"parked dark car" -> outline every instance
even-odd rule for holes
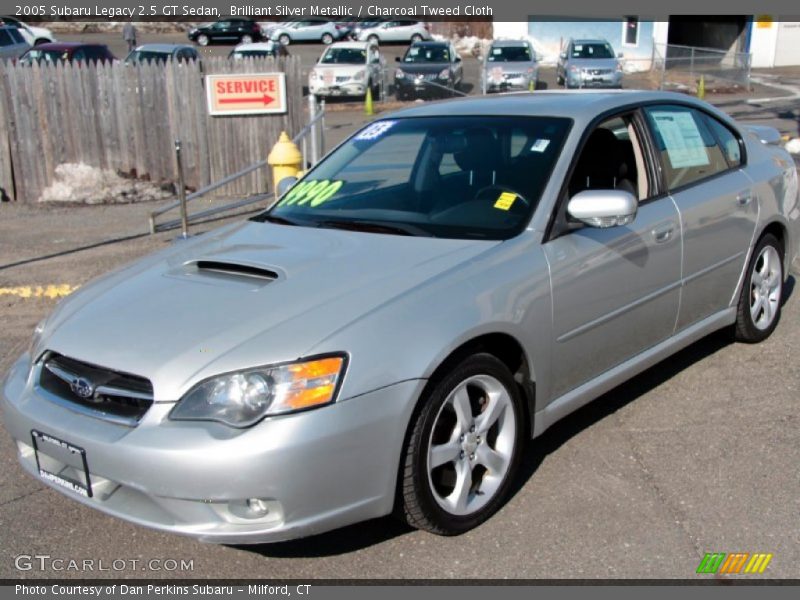
[[[245,18],[227,18],[192,29],[188,33],[188,38],[202,47],[212,43],[250,43],[260,41],[264,38],[260,25],[256,22]]]
[[[448,42],[416,42],[409,47],[402,58],[395,58],[400,64],[395,71],[394,81],[397,98],[401,99],[423,95],[429,95],[438,96],[447,95],[447,89],[456,90],[461,85],[463,77],[463,69],[462,60],[452,43]]]
[[[35,62],[49,62],[54,63],[59,61],[76,62],[80,61],[87,62],[112,62],[117,60],[106,45],[98,44],[90,44],[78,42],[57,42],[40,44],[27,51],[18,61],[22,64],[31,64]]]

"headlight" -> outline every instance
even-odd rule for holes
[[[315,79],[318,75],[318,72],[314,69],[312,69],[309,73],[309,79],[311,80]]]
[[[573,73],[579,73],[580,71],[580,67],[576,65],[572,65],[569,67],[569,71]]]
[[[345,356],[334,356],[275,366],[253,369],[222,375],[198,384],[180,400],[170,414],[171,420],[205,420],[216,421],[238,428],[249,427],[267,416],[287,413],[321,406],[333,402],[345,365]]]
[[[366,70],[362,70],[357,72],[356,72],[354,76],[353,77],[354,80],[358,81],[363,80],[366,74]]]
[[[32,363],[37,357],[36,355],[39,351],[45,327],[46,319],[42,319],[35,327],[28,349],[28,353]]]
[[[395,72],[395,78],[400,79],[402,79],[406,77],[406,76],[405,72],[398,68]]]
[[[446,79],[450,77],[450,72],[449,68],[445,68],[438,74],[438,78],[442,79]]]

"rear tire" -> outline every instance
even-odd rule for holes
[[[279,43],[283,46],[288,46],[291,42],[291,41],[290,37],[286,34],[281,34],[278,39]]]
[[[207,35],[201,34],[202,35],[198,36],[197,41],[198,45],[202,46],[206,46],[208,45],[210,40],[209,39]]]
[[[240,42],[244,44],[249,44],[253,42],[253,37],[250,35],[243,35],[241,38]]]
[[[367,39],[367,40],[370,44],[379,45],[380,41],[377,35],[370,35]]]
[[[34,41],[34,45],[37,46],[46,43],[50,43],[50,40],[49,40],[45,38],[39,38]]]
[[[507,496],[518,465],[524,438],[524,410],[519,390],[509,369],[497,358],[488,354],[477,354],[467,358],[435,384],[429,394],[421,399],[421,406],[410,425],[411,429],[401,462],[399,511],[401,518],[413,527],[441,535],[459,535],[479,525],[498,510]]]
[[[328,45],[332,44],[334,40],[332,35],[328,33],[326,33],[322,35],[321,41],[324,45]]]
[[[413,34],[410,39],[411,42],[414,43],[419,42],[423,40],[423,37],[419,34]]]
[[[735,340],[746,343],[757,343],[770,336],[780,320],[783,285],[783,270],[784,248],[780,241],[772,234],[766,234],[757,243],[748,266],[737,309],[737,317],[735,325]]]

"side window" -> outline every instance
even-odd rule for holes
[[[77,49],[72,55],[72,60],[75,61],[85,61],[87,58],[85,50],[81,49]]]
[[[648,181],[643,152],[636,129],[631,118],[627,116],[619,116],[608,119],[597,126],[588,137],[582,149],[568,186],[569,197],[586,190],[613,189],[628,191],[640,200],[644,200],[651,196],[651,188]]]
[[[702,115],[691,108],[679,106],[655,106],[646,108],[646,115],[651,128],[669,189],[674,189],[706,178],[727,170],[729,166],[721,149]]]
[[[7,30],[0,29],[0,46],[7,46],[12,44],[11,38]]]
[[[716,137],[728,162],[731,167],[737,167],[741,165],[742,161],[740,140],[729,128],[715,118],[705,114],[703,116],[707,125],[712,131]]]
[[[8,32],[13,42],[17,44],[21,44],[26,43],[24,39],[17,29],[9,29]]]

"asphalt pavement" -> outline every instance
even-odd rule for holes
[[[460,537],[444,538],[408,529],[387,517],[311,538],[286,543],[248,547],[215,546],[130,525],[69,500],[21,472],[9,435],[0,431],[0,578],[68,577],[363,578],[699,578],[696,569],[706,552],[768,552],[774,555],[765,575],[746,577],[800,578],[800,418],[800,303],[795,274],[787,284],[783,318],[772,338],[758,345],[734,344],[725,333],[709,336],[568,417],[528,446],[510,501],[489,522]],[[173,242],[175,232],[143,236],[149,205],[53,207],[5,205],[0,208],[0,373],[25,349],[34,324],[53,309],[55,299],[5,291],[61,284],[77,285]],[[733,115],[790,130],[798,124],[797,102],[748,105],[743,97],[714,99]],[[359,108],[331,112],[328,127],[343,137],[366,119]],[[48,555],[52,559],[93,560],[93,571],[63,570],[67,563],[19,561],[18,556]],[[310,45],[291,47],[311,63],[322,48]],[[191,569],[166,570],[164,560],[191,561]],[[210,229],[222,220],[193,227],[195,231]],[[212,47],[208,53],[227,52],[230,47]],[[466,65],[477,70],[477,61],[466,59]],[[109,570],[98,571],[101,559]]]

